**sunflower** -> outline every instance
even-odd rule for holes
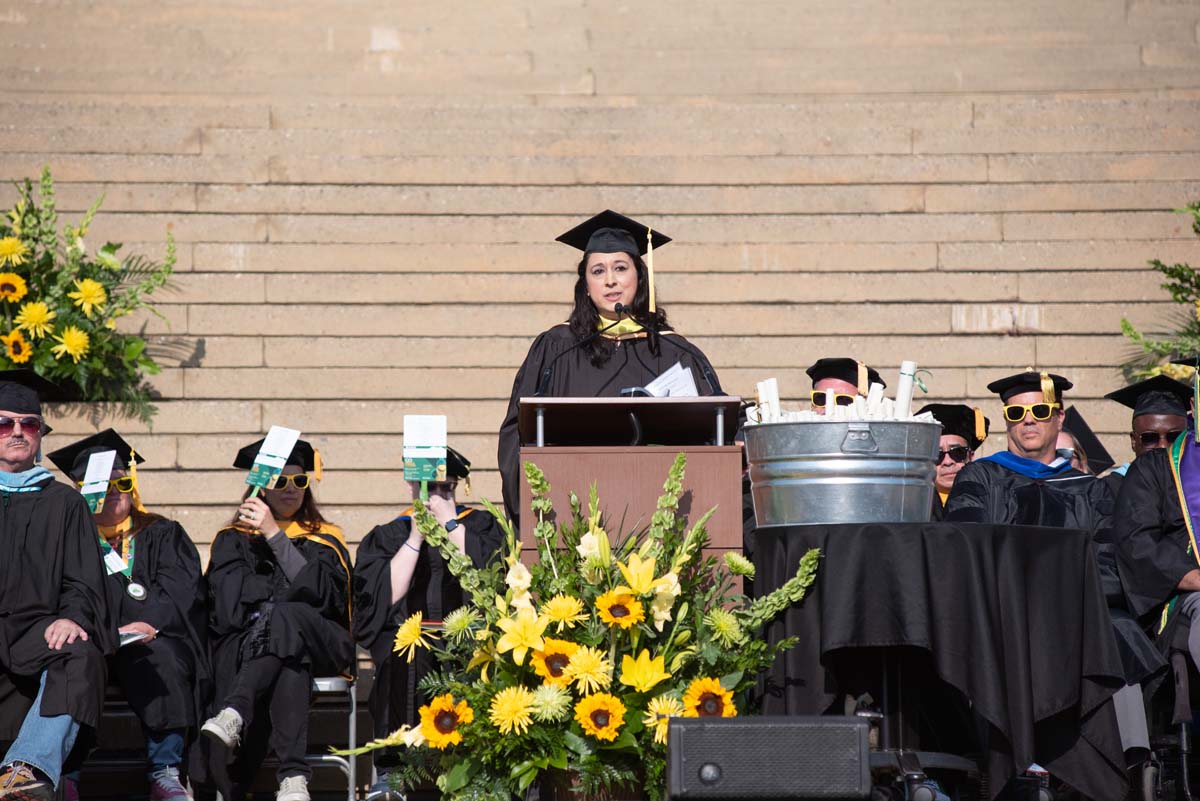
[[[648,729],[654,729],[654,741],[658,744],[666,744],[670,717],[682,717],[684,708],[681,702],[677,699],[668,695],[663,695],[651,700],[648,705],[642,724]]]
[[[691,682],[684,693],[683,702],[684,708],[682,717],[732,717],[738,714],[733,702],[731,692],[722,688],[718,679],[704,676]]]
[[[25,258],[28,254],[28,249],[18,238],[11,236],[0,239],[0,266],[19,266],[24,264]]]
[[[28,332],[33,339],[43,338],[54,331],[52,322],[56,316],[56,312],[52,311],[44,301],[32,301],[24,304],[18,311],[14,319],[18,327]]]
[[[606,689],[610,686],[612,678],[612,665],[604,652],[594,648],[584,646],[580,646],[573,655],[564,673],[570,681],[576,684],[580,691],[586,694]]]
[[[599,740],[612,741],[616,739],[619,730],[624,722],[625,706],[617,697],[607,693],[595,693],[580,700],[575,707],[575,719],[586,733]]]
[[[553,623],[557,624],[556,632],[561,633],[564,627],[573,628],[576,624],[587,620],[582,601],[575,597],[562,594],[558,594],[553,597],[543,606],[542,613]]]
[[[630,594],[615,589],[598,596],[596,603],[600,619],[610,626],[618,626],[627,630],[645,619],[644,608],[640,601]]]
[[[32,355],[32,351],[28,342],[24,337],[20,330],[15,329],[8,334],[0,337],[0,341],[6,346],[6,354],[10,361],[16,364],[21,364],[29,361]]]
[[[543,648],[534,651],[532,661],[535,672],[544,679],[545,683],[561,687],[568,685],[570,680],[565,672],[570,663],[571,657],[580,647],[576,644],[568,641],[545,637]]]
[[[65,355],[70,355],[76,364],[82,356],[86,355],[91,341],[87,333],[74,326],[69,326],[62,331],[61,335],[52,338],[61,344],[52,347],[52,352],[56,358],[61,358]]]
[[[620,683],[632,687],[638,692],[646,692],[664,680],[672,678],[670,673],[664,670],[664,657],[660,655],[652,659],[648,649],[643,649],[636,660],[626,653],[622,658]]]
[[[496,642],[496,652],[502,653],[512,650],[514,662],[518,665],[523,665],[527,650],[541,650],[544,646],[542,635],[549,623],[548,619],[537,615],[533,608],[520,608],[514,617],[501,618],[496,624],[505,634]]]
[[[520,685],[503,689],[494,696],[490,708],[490,720],[502,734],[508,734],[514,731],[518,734],[524,734],[532,722],[535,696],[528,688]]]
[[[417,648],[430,648],[430,643],[425,638],[426,633],[422,628],[422,612],[417,612],[407,618],[399,628],[395,637],[393,649],[395,653],[406,656],[408,662],[412,662]]]
[[[74,282],[77,291],[68,293],[68,297],[74,301],[74,305],[81,308],[86,316],[90,317],[94,308],[98,310],[103,308],[107,300],[107,294],[103,285],[91,278],[86,278]]]
[[[429,745],[440,750],[462,742],[461,726],[472,722],[475,715],[465,699],[455,703],[452,693],[447,693],[433,699],[430,705],[420,707],[419,712],[421,721],[420,729]]]
[[[5,273],[0,273],[0,298],[12,303],[20,301],[28,292],[28,288],[25,279],[16,273],[7,272]]]

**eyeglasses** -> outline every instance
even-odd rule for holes
[[[821,390],[812,390],[810,395],[812,405],[816,407],[825,407],[827,404],[827,391]],[[839,406],[846,406],[854,404],[855,395],[840,393],[833,393],[835,404]]]
[[[40,434],[44,424],[42,419],[38,417],[26,417],[12,418],[5,416],[0,416],[0,437],[5,437],[10,435],[18,424],[22,430],[34,430]]]
[[[110,479],[109,484],[110,491],[115,488],[119,493],[129,493],[133,491],[135,483],[133,476],[126,476],[115,479]],[[83,481],[77,481],[76,483],[81,489],[84,485]]]
[[[1027,414],[1031,414],[1035,421],[1046,421],[1051,417],[1055,409],[1061,407],[1060,403],[1043,403],[1030,404],[1010,404],[1003,407],[1005,418],[1008,422],[1015,423],[1022,422]]]
[[[939,466],[948,455],[954,463],[964,463],[970,454],[969,448],[965,446],[953,446],[948,449],[938,451],[936,462]]]
[[[309,476],[303,473],[291,475],[280,475],[274,485],[273,489],[278,490],[284,490],[290,482],[296,489],[303,490],[308,488],[310,484]]]
[[[1149,431],[1140,433],[1138,437],[1142,445],[1153,447],[1164,441],[1168,447],[1184,432],[1181,430],[1174,430],[1163,433]]]

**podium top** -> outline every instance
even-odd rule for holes
[[[550,445],[608,445],[639,444],[639,438],[647,444],[676,445],[728,444],[736,431],[741,400],[739,396],[640,398],[524,397],[519,399],[518,431],[522,445],[537,444],[537,411],[542,409],[545,444]],[[713,443],[716,416],[719,412],[723,418],[724,443]]]

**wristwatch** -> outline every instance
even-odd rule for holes
[[[460,522],[457,518],[449,520],[445,523],[443,527],[448,533],[452,532],[460,526]]]

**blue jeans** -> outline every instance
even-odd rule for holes
[[[146,741],[149,771],[150,776],[166,768],[179,768],[183,760],[185,747],[184,730],[169,730],[154,732],[146,731],[147,737]]]
[[[44,774],[57,789],[61,776],[62,766],[73,746],[81,725],[68,715],[44,716],[40,713],[46,680],[46,671],[40,677],[39,691],[32,706],[24,719],[18,735],[5,756],[3,765],[8,766],[18,761],[31,766]]]

